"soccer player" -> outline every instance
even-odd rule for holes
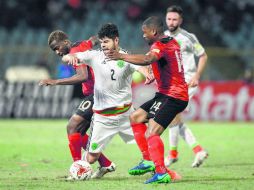
[[[188,87],[189,98],[193,97],[193,95],[197,92],[197,88],[199,81],[201,75],[205,67],[207,60],[207,55],[203,47],[199,42],[195,35],[188,32],[180,27],[182,23],[183,19],[183,12],[181,7],[173,5],[168,8],[166,16],[166,22],[168,29],[163,33],[174,38],[177,40],[181,47],[182,55],[182,59],[184,70],[185,81],[187,82],[189,89]],[[208,154],[203,148],[197,141],[192,132],[187,126],[182,118],[181,113],[179,113],[171,124],[169,131],[169,141],[170,147],[169,156],[165,157],[165,161],[166,167],[174,163],[178,160],[178,152],[177,150],[179,134],[192,149],[195,155],[194,163],[192,163],[192,167],[199,167],[208,156]],[[195,60],[194,56],[199,57],[198,66],[196,66]]]
[[[182,112],[186,107],[188,103],[188,87],[185,81],[181,59],[180,47],[176,40],[163,34],[163,21],[158,17],[152,16],[145,20],[142,25],[143,37],[151,46],[149,52],[144,55],[142,54],[122,54],[121,52],[113,51],[108,51],[107,55],[110,59],[126,61],[138,65],[152,65],[153,72],[158,85],[158,91],[155,95],[155,97],[142,105],[136,111],[131,114],[130,118],[136,141],[142,153],[144,160],[137,166],[131,169],[129,173],[133,175],[140,175],[153,170],[155,165],[155,173],[152,178],[148,179],[145,183],[167,183],[179,177],[172,171],[166,168],[164,161],[164,144],[160,136],[168,126],[178,113]],[[146,129],[145,123],[148,118],[148,129]],[[149,162],[149,159],[153,161],[154,165]]]
[[[70,151],[73,159],[73,161],[81,160],[81,148],[85,149],[88,141],[88,137],[89,137],[86,133],[90,125],[93,112],[92,110],[93,102],[94,79],[93,72],[91,68],[85,65],[80,65],[76,66],[73,66],[76,71],[76,74],[69,78],[57,79],[46,79],[40,81],[39,85],[49,86],[50,85],[69,85],[73,84],[82,83],[82,89],[84,97],[77,109],[70,119],[67,125],[67,131]],[[98,37],[94,36],[87,40],[75,43],[72,43],[65,32],[59,30],[55,30],[49,35],[48,42],[49,47],[58,55],[62,57],[64,55],[71,53],[81,52],[89,50],[98,43]],[[109,172],[114,171],[116,167],[115,164],[108,159],[102,154],[101,155],[98,160],[100,166],[97,171],[93,174],[92,178],[98,178],[102,177],[105,173]]]
[[[138,70],[145,74],[146,74],[143,69],[121,60],[116,61],[110,60],[106,57],[105,52],[109,50],[113,50],[125,54],[127,53],[119,47],[119,35],[117,26],[113,24],[109,23],[102,26],[98,33],[101,46],[101,50],[93,50],[80,53],[64,55],[62,59],[63,61],[73,65],[79,65],[85,63],[93,68],[95,77],[94,98],[94,102],[93,109],[94,113],[92,125],[91,124],[92,131],[88,153],[84,154],[83,159],[92,164],[100,157],[101,153],[114,136],[117,134],[127,143],[132,142],[134,139],[132,130],[130,126],[129,114],[133,111],[132,104],[132,94],[131,90],[132,74],[134,71]]]

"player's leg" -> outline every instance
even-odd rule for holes
[[[165,129],[159,124],[152,119],[149,120],[148,129],[148,134],[147,132],[148,138],[148,144],[150,156],[154,163],[155,167],[155,175],[151,178],[149,179],[145,182],[146,184],[151,183],[167,183],[171,181],[171,177],[170,176],[167,172],[167,169],[164,164],[164,144],[160,136],[163,132]]]
[[[107,173],[115,171],[116,167],[114,163],[110,161],[101,153],[106,147],[113,137],[118,132],[116,127],[114,127],[116,124],[115,120],[109,117],[103,116],[98,114],[94,114],[94,116],[93,120],[91,124],[91,131],[90,140],[87,146],[88,148],[88,153],[85,152],[83,159],[87,160],[91,164],[98,160],[103,161],[103,163],[99,162],[100,164],[97,171],[94,172],[91,178],[100,178]],[[110,127],[108,126],[112,126],[112,128]]]
[[[81,158],[82,138],[83,139],[88,139],[88,136],[85,134],[83,137],[81,134],[78,129],[79,129],[80,125],[81,127],[84,120],[84,118],[76,114],[74,114],[70,119],[67,126],[67,132],[68,136],[69,144],[70,151],[73,159],[73,161],[80,160]]]
[[[180,119],[178,123],[179,129],[179,133],[180,135],[184,140],[192,149],[195,155],[195,157],[192,167],[199,167],[207,157],[209,155],[197,141],[193,133],[189,127],[185,124],[182,117],[180,117]],[[197,92],[197,88],[198,87],[188,88],[189,98],[192,98],[195,94]],[[190,109],[189,108],[188,106],[186,110]]]
[[[76,114],[73,115],[69,121],[67,128],[67,132],[69,137],[69,145],[71,152],[73,156],[73,160],[80,160],[81,158],[81,148],[86,149],[87,144],[89,136],[86,133],[90,126],[91,120],[93,113],[92,109],[93,103],[93,95],[91,95],[84,98],[78,107]],[[112,162],[103,154],[100,154],[98,161],[101,167],[106,167],[110,166]]]
[[[92,110],[93,102],[93,95],[91,95],[84,98],[78,107],[75,114],[73,114],[71,118],[69,120],[67,127],[67,131],[69,142],[69,147],[74,161],[82,159],[81,158],[81,150],[83,146],[84,148],[87,142],[88,138],[86,134],[86,132],[90,126],[91,118],[93,114]]]
[[[182,123],[180,126],[180,135],[185,141],[192,149],[195,155],[195,158],[192,164],[192,167],[199,167],[204,161],[208,156],[208,154],[203,148],[197,141],[191,130],[187,126],[185,123]]]
[[[141,108],[139,108],[130,115],[130,119],[131,125],[136,142],[142,154],[143,159],[146,160],[150,160],[148,148],[147,141],[145,135],[147,128],[147,127],[144,122],[147,120],[147,112]]]
[[[169,149],[169,154],[165,159],[165,165],[168,166],[169,166],[174,163],[177,162],[178,158],[178,152],[177,147],[178,149],[179,136],[179,132],[180,128],[179,125],[181,121],[181,116],[182,115],[178,114],[177,115],[171,123],[169,127],[169,145],[170,151]]]
[[[174,176],[172,174],[173,172],[166,168],[164,161],[164,144],[160,136],[167,127],[172,121],[175,117],[175,116],[186,108],[188,102],[169,97],[164,95],[160,94],[155,103],[151,108],[149,113],[153,114],[153,118],[149,120],[147,135],[148,135],[148,144],[150,156],[153,161],[155,165],[155,174],[152,178],[148,179],[145,183],[169,183]]]
[[[138,165],[132,168],[128,171],[130,175],[141,175],[151,171],[154,171],[154,165],[152,161],[151,160],[149,153],[147,141],[145,134],[147,130],[147,126],[145,124],[147,121],[148,112],[150,108],[153,105],[154,101],[153,99],[143,104],[140,108],[133,112],[130,116],[130,120],[135,140],[141,152],[143,159]]]
[[[128,171],[130,175],[141,175],[147,172],[154,171],[154,165],[152,161],[150,161],[150,159],[148,151],[148,146],[146,140],[145,134],[147,126],[140,125],[141,129],[130,127],[130,121],[129,116],[132,111],[133,114],[133,110],[129,110],[129,111],[120,115],[119,116],[119,121],[120,125],[118,127],[120,137],[126,142],[124,143],[132,143],[136,141],[142,153],[143,157],[143,159],[139,164]],[[142,113],[143,111],[144,110],[140,110],[135,113]],[[148,156],[147,161],[145,156]],[[146,120],[146,117],[143,118]],[[137,117],[137,115],[134,116]],[[138,120],[141,121],[143,120]]]

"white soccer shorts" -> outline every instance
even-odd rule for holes
[[[134,135],[131,127],[129,118],[130,114],[130,113],[134,111],[132,107],[126,112],[118,115],[112,116],[105,116],[98,114],[94,113],[93,118],[90,129],[91,133],[89,145],[89,152],[92,153],[98,153],[103,151],[115,135],[119,134],[125,143],[135,143]]]

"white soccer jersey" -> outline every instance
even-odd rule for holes
[[[109,108],[123,106],[132,102],[132,89],[131,91],[132,73],[140,66],[136,66],[122,60],[108,60],[102,50],[90,50],[92,51],[87,51],[80,53],[76,53],[77,57],[80,61],[85,63],[90,66],[93,70],[95,79],[94,92],[94,103],[93,110],[103,110]],[[127,53],[122,50],[120,50],[120,53]]]
[[[197,68],[195,61],[195,57],[194,56],[200,57],[205,51],[203,47],[199,42],[195,35],[186,31],[185,29],[180,28],[175,32],[177,33],[170,33],[169,29],[165,31],[164,34],[175,38],[178,42],[181,47],[182,54],[182,58],[184,70],[185,79],[187,83],[188,83],[196,72]]]

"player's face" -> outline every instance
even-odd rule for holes
[[[176,31],[181,24],[182,23],[182,19],[180,15],[178,13],[174,12],[168,12],[166,15],[166,23],[168,28],[170,32],[172,32]]]
[[[58,42],[53,41],[50,45],[50,47],[57,55],[62,56],[68,54],[70,51],[70,43],[67,41],[63,41],[56,43]]]
[[[143,38],[147,41],[150,46],[155,40],[156,31],[154,29],[150,28],[145,25],[143,25],[142,28],[143,34]]]
[[[107,37],[103,37],[105,38],[100,39],[100,44],[103,51],[106,50],[116,50],[118,48],[119,38],[117,37],[113,39]]]

